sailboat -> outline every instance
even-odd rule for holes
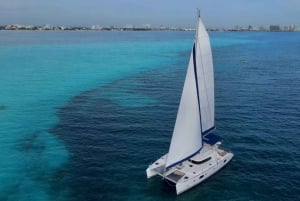
[[[214,77],[213,63],[209,37],[205,27],[198,12],[198,20],[195,38],[191,53],[186,75],[173,133],[168,153],[164,155],[157,160],[146,169],[146,173],[148,178],[159,175],[166,181],[175,185],[177,195],[182,193],[202,182],[218,171],[231,161],[233,154],[220,148],[222,138],[214,133],[215,127]]]

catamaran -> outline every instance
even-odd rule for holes
[[[212,55],[209,38],[208,34],[198,12],[198,20],[195,38],[191,53],[178,111],[171,141],[168,153],[164,155],[157,160],[146,169],[147,177],[150,178],[156,175],[160,175],[165,180],[175,185],[177,194],[181,194],[189,189],[202,182],[218,171],[232,160],[233,154],[220,148],[222,138],[212,133],[215,129],[215,111],[214,88],[214,75]]]

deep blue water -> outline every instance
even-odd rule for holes
[[[217,132],[225,139],[223,144],[235,154],[233,161],[224,169],[208,180],[180,196],[176,196],[174,190],[162,182],[160,178],[146,179],[145,170],[148,165],[168,150],[194,34],[190,32],[19,32],[1,31],[0,37],[0,200],[62,200],[167,200],[244,201],[248,200],[263,201],[276,200],[293,201],[299,199],[300,187],[300,131],[300,94],[300,33],[210,33],[215,67],[216,118]]]

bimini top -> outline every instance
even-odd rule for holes
[[[211,133],[209,134],[208,134],[204,136],[203,137],[203,142],[207,143],[208,144],[213,145],[217,143],[217,142],[221,142],[223,139],[223,138],[215,134]]]

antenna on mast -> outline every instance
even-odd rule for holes
[[[201,9],[197,8],[197,15],[199,19],[200,17],[200,10]]]

